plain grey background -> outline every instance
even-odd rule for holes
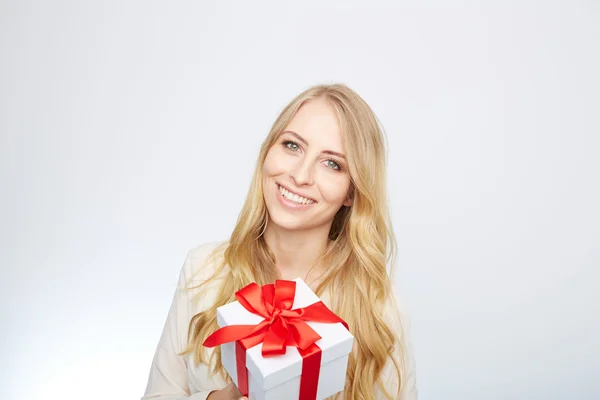
[[[412,315],[412,336],[416,350],[420,399],[600,399],[600,300],[599,291],[600,241],[599,136],[600,6],[597,1],[426,2],[338,1],[271,2],[43,1],[0,1],[0,218],[2,398],[135,399],[143,395],[150,364],[187,250],[203,242],[227,239],[243,203],[260,144],[278,113],[292,97],[314,83],[344,82],[360,93],[374,109],[388,133],[390,198],[399,246],[397,284]]]

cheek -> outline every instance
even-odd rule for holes
[[[321,180],[320,191],[323,197],[327,202],[334,203],[341,203],[345,201],[347,196],[348,191],[350,186],[350,178],[346,175],[341,176],[331,176],[325,177]]]
[[[263,167],[263,174],[266,176],[270,176],[276,173],[277,165],[276,155],[275,155],[273,150],[270,150],[267,155],[264,162]]]
[[[291,163],[293,162],[293,158],[288,156],[278,149],[273,147],[267,154],[263,166],[263,174],[266,176],[273,176],[281,174],[285,172],[291,168]]]

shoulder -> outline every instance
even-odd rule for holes
[[[190,265],[192,267],[197,267],[201,264],[205,262],[209,256],[221,247],[228,243],[224,241],[215,241],[201,244],[194,247],[189,250],[187,255],[186,260]]]
[[[198,245],[190,249],[187,254],[184,263],[181,273],[179,282],[181,287],[185,287],[192,283],[200,283],[212,278],[223,260],[223,253],[227,246],[228,241],[216,241],[214,242],[209,242]]]
[[[393,324],[402,329],[402,331],[410,331],[411,327],[411,317],[405,301],[403,297],[399,292],[397,288],[393,288],[390,292],[385,305],[385,315]]]
[[[189,306],[190,313],[189,317],[201,312],[214,303],[220,290],[223,280],[227,275],[228,267],[220,268],[223,260],[223,254],[229,243],[225,241],[200,244],[190,249],[187,254],[179,279],[177,291]]]

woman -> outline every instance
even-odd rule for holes
[[[214,351],[201,346],[208,335],[217,330],[216,308],[235,300],[234,293],[251,282],[262,285],[278,279],[302,278],[332,310],[347,322],[356,341],[349,360],[345,390],[333,398],[349,400],[360,399],[417,399],[413,359],[406,335],[405,323],[396,306],[386,262],[392,265],[395,244],[386,201],[385,156],[383,136],[373,112],[362,98],[345,85],[316,85],[300,94],[281,112],[262,146],[249,192],[232,235],[226,243],[202,245],[190,251],[182,269],[178,287],[153,362],[144,400],[205,400],[238,399],[242,397],[232,383],[228,385],[218,347]]]

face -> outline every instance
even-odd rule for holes
[[[263,191],[270,219],[269,224],[274,224],[280,228],[288,230],[302,230],[322,228],[328,232],[335,215],[342,206],[351,206],[351,201],[348,197],[350,182],[341,129],[334,110],[324,99],[315,99],[304,104],[268,152],[263,167]]]

